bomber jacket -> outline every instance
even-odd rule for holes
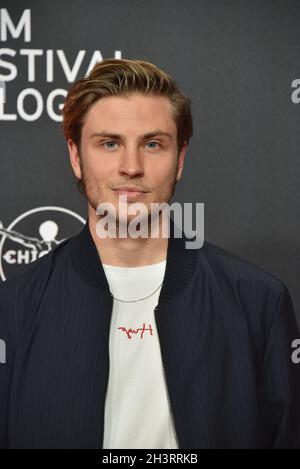
[[[185,236],[175,237],[172,222],[164,279],[155,313],[168,396],[179,448],[186,449],[215,448],[300,448],[300,367],[291,359],[293,340],[299,338],[299,332],[289,292],[285,284],[271,274],[215,245],[206,241],[200,249],[186,249]],[[49,253],[33,262],[19,275],[0,284],[0,338],[6,347],[5,363],[0,363],[0,448],[102,448],[105,402],[109,373],[109,333],[113,298],[87,221],[80,233],[64,241]]]

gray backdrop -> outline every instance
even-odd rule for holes
[[[64,74],[67,64],[72,68],[80,50],[86,51],[78,70],[74,79],[85,75],[93,57],[115,57],[115,51],[124,58],[150,60],[173,76],[186,94],[191,97],[194,120],[194,133],[187,156],[182,179],[178,185],[174,202],[205,202],[205,238],[274,274],[286,283],[291,293],[297,315],[300,307],[300,250],[299,195],[298,191],[300,134],[300,0],[238,0],[234,1],[194,0],[88,0],[17,1],[7,0],[1,2],[0,25],[0,80],[6,80],[6,102],[0,106],[1,172],[0,218],[3,228],[13,229],[30,237],[38,237],[38,226],[45,219],[55,218],[60,227],[59,239],[76,234],[82,224],[72,216],[41,207],[60,207],[86,218],[86,202],[76,189],[69,163],[66,143],[58,119],[59,107],[64,101],[62,91],[58,91],[51,104],[52,91],[68,89],[72,80]],[[22,250],[31,248],[19,241],[9,240],[2,231],[2,276],[7,278],[29,261]],[[25,9],[30,9],[30,28],[24,24],[16,29]],[[7,26],[10,20],[15,25],[15,32]],[[53,111],[46,110],[47,98]],[[28,66],[28,53],[33,58]],[[33,65],[34,50],[38,54]],[[54,57],[51,71],[51,53]]]

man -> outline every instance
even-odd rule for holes
[[[148,211],[143,220],[149,222],[151,204],[171,201],[177,181],[181,178],[187,147],[193,130],[189,99],[182,94],[170,76],[152,64],[140,61],[109,59],[97,64],[88,77],[77,81],[69,91],[63,111],[63,124],[74,174],[88,202],[88,220],[81,233],[63,242],[46,256],[32,263],[26,272],[2,284],[0,290],[0,314],[1,338],[6,343],[6,363],[0,365],[0,439],[2,447],[19,448],[261,448],[296,447],[300,446],[300,371],[291,359],[293,340],[299,336],[291,299],[286,286],[272,275],[205,241],[200,249],[186,249],[185,234],[176,238],[172,221],[169,238],[162,235],[162,216],[155,219],[160,229],[158,237],[99,237],[99,223],[105,215],[118,229],[128,227],[133,218],[130,208],[134,202],[142,202]],[[127,196],[124,212],[120,210],[120,195]],[[101,203],[111,204],[105,214],[98,210]]]

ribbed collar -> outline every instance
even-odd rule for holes
[[[159,298],[159,302],[167,301],[180,293],[189,283],[193,275],[196,264],[196,252],[192,249],[186,249],[185,244],[186,238],[184,232],[179,229],[170,217],[170,236],[168,244],[166,268],[164,279]],[[109,287],[105,273],[94,241],[89,228],[88,219],[82,231],[71,239],[71,258],[74,268],[83,280],[92,286],[110,295]],[[175,232],[182,234],[182,237],[174,237]]]

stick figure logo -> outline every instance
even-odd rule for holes
[[[82,228],[82,224],[85,224],[85,219],[70,210],[60,207],[51,207],[50,206],[33,209],[16,218],[8,227],[4,227],[3,222],[0,220],[0,237],[2,236],[0,243],[0,275],[3,281],[7,279],[7,274],[12,277],[16,272],[17,266],[24,264],[28,264],[49,253],[54,247],[58,245],[66,239],[78,232],[78,228]]]

